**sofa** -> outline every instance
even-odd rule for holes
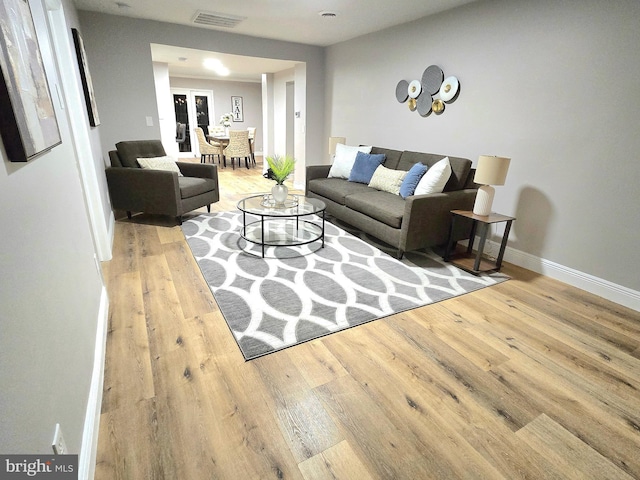
[[[403,196],[374,188],[364,183],[359,183],[342,178],[328,178],[332,165],[315,165],[306,167],[306,196],[324,201],[328,214],[372,236],[397,249],[397,257],[401,259],[405,252],[430,247],[443,246],[447,243],[451,221],[451,210],[472,210],[478,187],[473,181],[475,171],[471,168],[472,162],[468,159],[448,156],[451,172],[441,193],[434,193]],[[446,155],[394,150],[373,146],[369,153],[373,155],[384,155],[384,167],[393,170],[409,171],[417,162],[431,168]],[[460,222],[452,235],[455,242],[469,237],[471,224]]]
[[[106,168],[106,176],[112,209],[125,211],[130,219],[133,212],[140,212],[172,216],[176,218],[178,224],[182,224],[182,215],[205,205],[210,212],[210,205],[219,200],[219,188],[217,166],[212,164],[200,164],[176,161],[166,155],[163,145],[159,140],[135,140],[116,143],[116,149],[109,152],[111,166]]]

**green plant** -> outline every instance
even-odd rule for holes
[[[270,171],[270,178],[276,181],[277,184],[281,185],[295,168],[295,160],[293,157],[287,156],[282,157],[278,155],[265,157],[267,161]]]

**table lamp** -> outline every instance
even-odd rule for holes
[[[495,191],[492,185],[504,185],[510,162],[510,158],[494,156],[480,155],[474,178],[474,183],[481,184],[477,194],[473,210],[474,215],[486,216],[490,214]]]
[[[329,154],[331,162],[333,162],[336,150],[336,146],[338,143],[345,144],[346,142],[346,138],[344,137],[329,137]]]

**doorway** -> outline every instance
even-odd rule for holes
[[[286,155],[295,158],[295,82],[286,82],[286,146],[285,144]]]
[[[213,117],[213,91],[201,90],[171,89],[176,119],[176,123],[186,124],[186,134],[183,139],[177,139],[180,153],[190,153],[194,155],[199,154],[198,143],[194,128],[199,127],[203,129],[205,135],[207,135],[210,121]]]

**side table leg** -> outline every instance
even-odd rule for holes
[[[468,241],[467,254],[469,254],[472,252],[474,243],[475,243],[475,239],[477,227],[477,220],[473,219],[475,220],[472,220],[472,226]]]
[[[451,213],[452,217],[450,223],[449,229],[449,233],[444,256],[444,261],[448,262],[450,259],[453,247],[454,247],[453,236],[454,229],[456,217],[456,215]]]
[[[496,260],[496,268],[498,272],[500,270],[504,254],[506,247],[509,234],[512,223],[512,220],[508,220],[506,224],[502,240],[501,245],[498,256]]]
[[[480,265],[485,244],[487,235],[489,228],[489,224],[482,224],[480,228],[482,231],[474,264],[474,271],[480,271]]]

